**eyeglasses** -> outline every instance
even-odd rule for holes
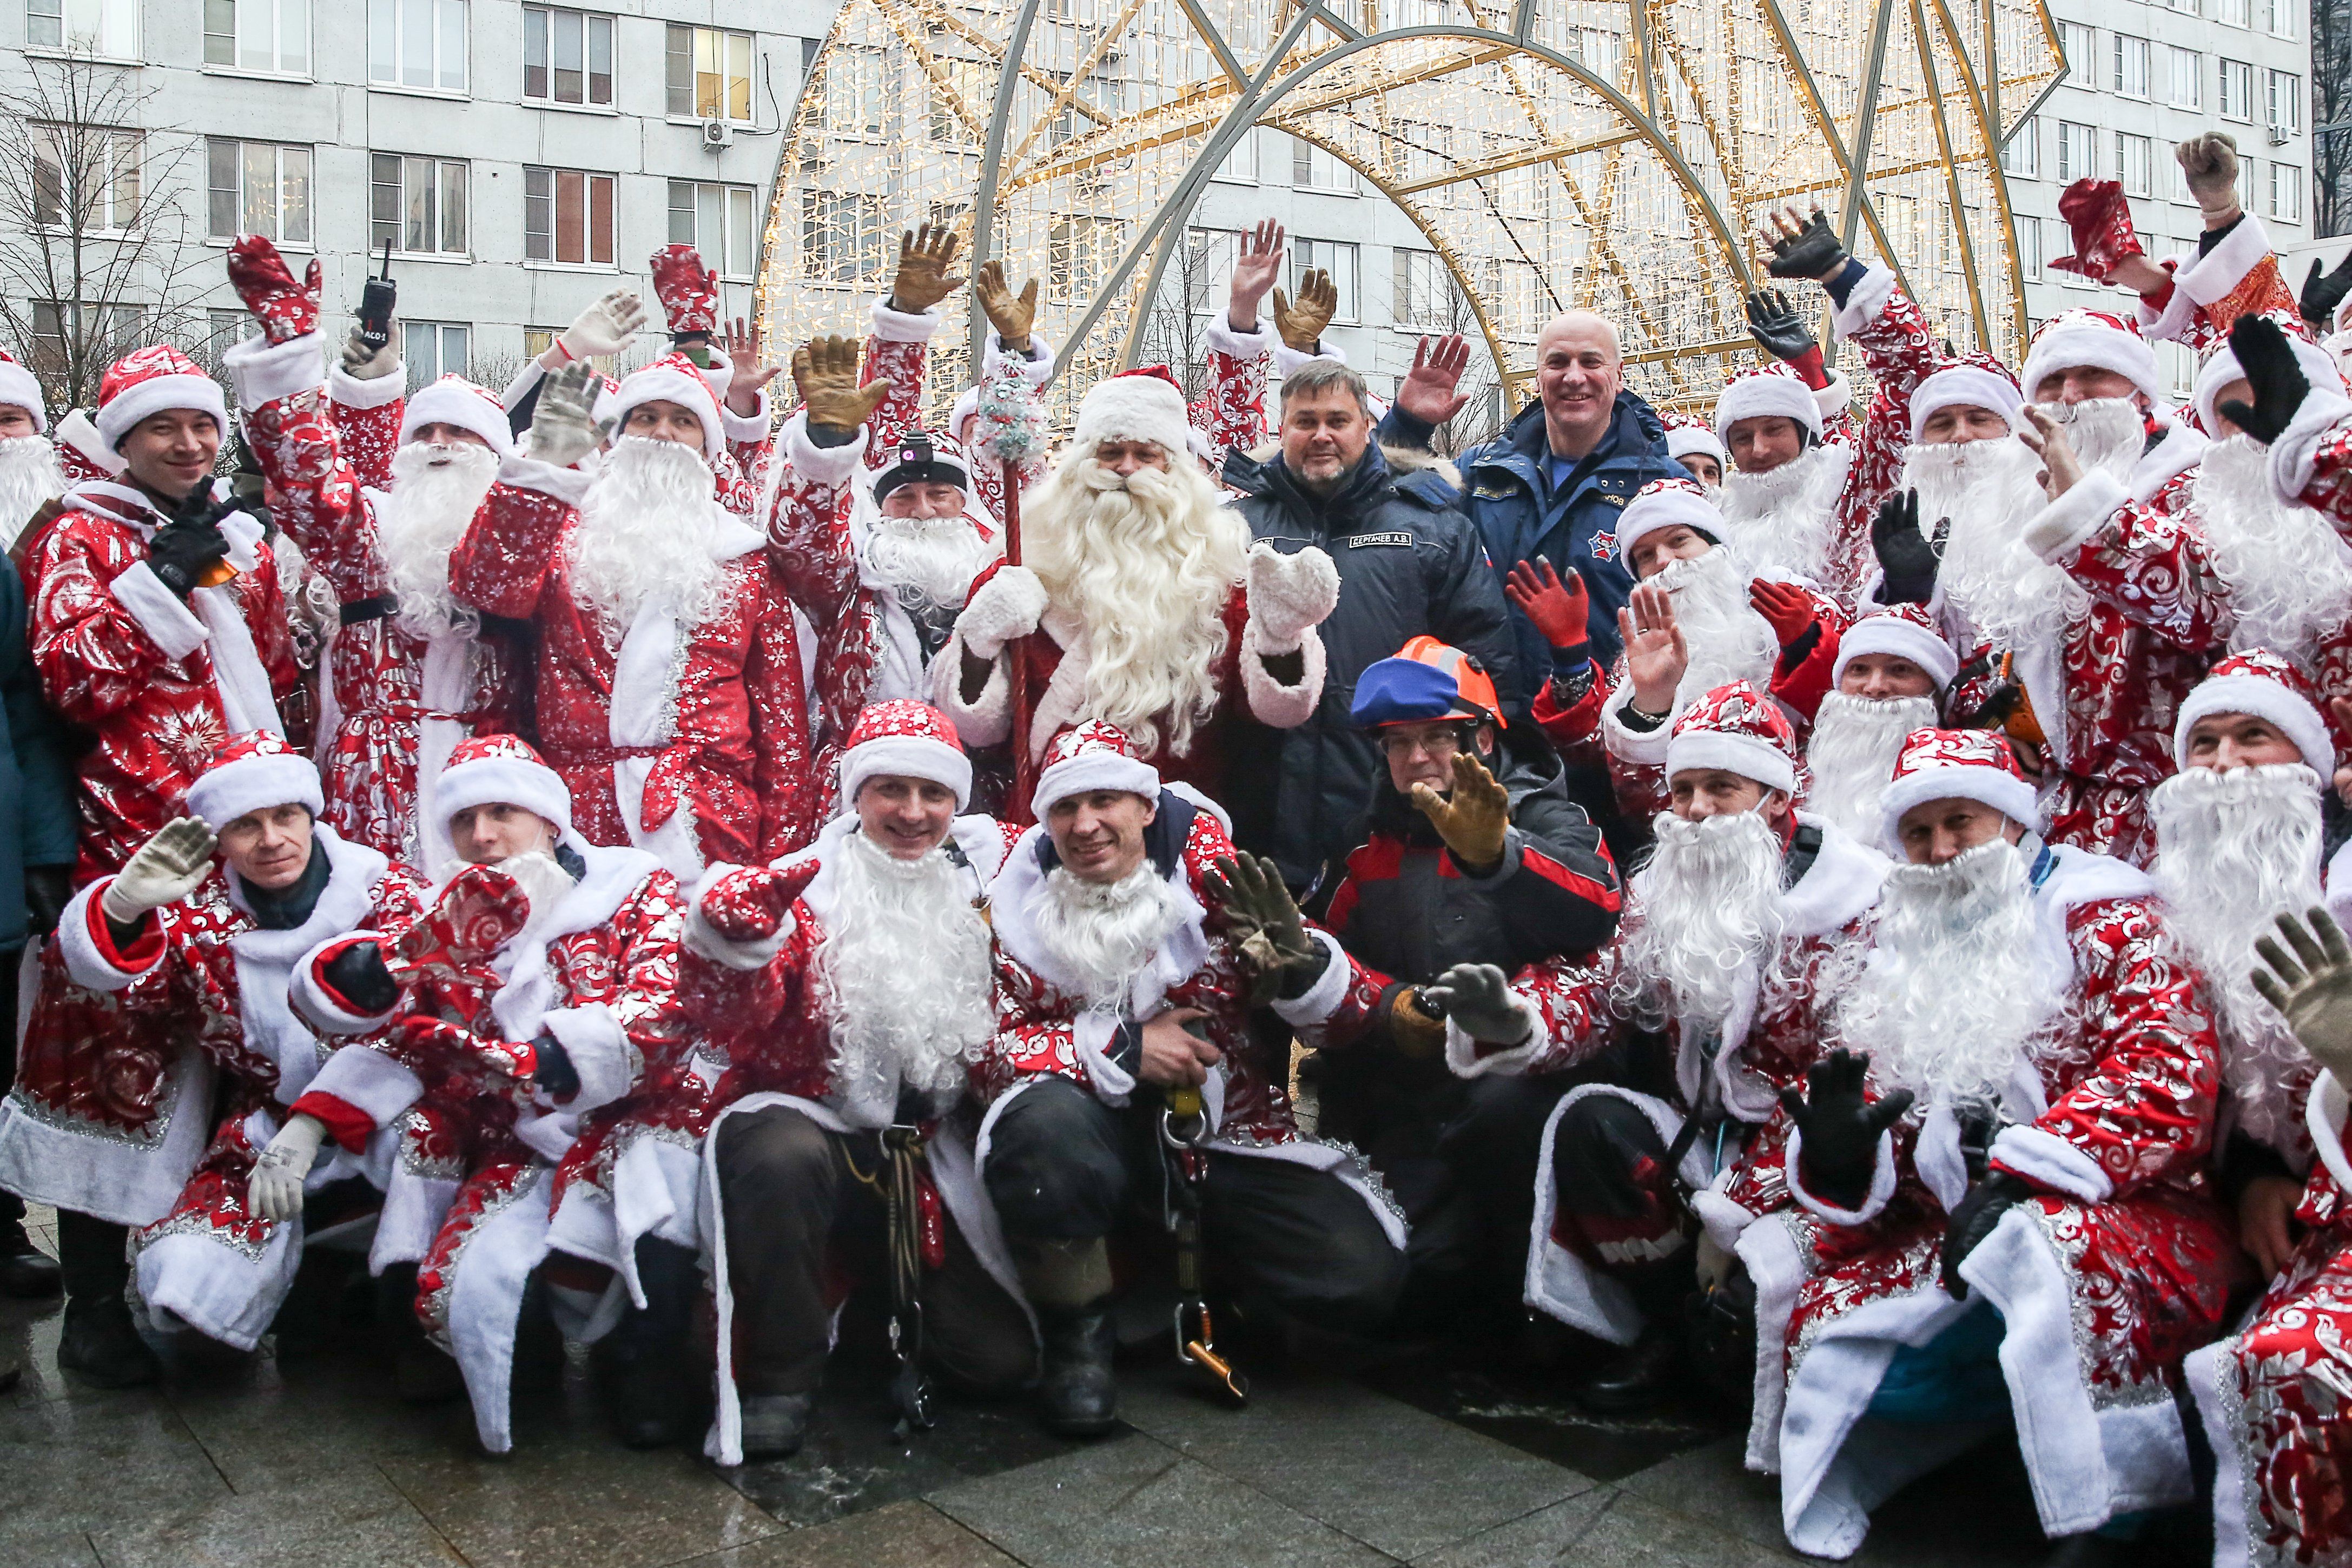
[[[1394,758],[1407,758],[1418,750],[1434,759],[1448,759],[1459,753],[1463,746],[1463,737],[1457,730],[1449,729],[1425,735],[1416,735],[1391,730],[1381,737],[1381,746],[1386,756]]]

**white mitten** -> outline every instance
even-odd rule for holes
[[[100,900],[104,915],[110,920],[126,925],[136,924],[147,912],[180,901],[194,890],[210,873],[216,840],[211,829],[200,819],[185,816],[165,825],[142,845],[108,885]]]
[[[1249,619],[1258,625],[1260,652],[1276,654],[1293,653],[1301,645],[1307,632],[1326,619],[1337,605],[1339,581],[1334,562],[1321,549],[1310,546],[1286,556],[1262,541],[1253,546],[1248,559],[1246,598]]]
[[[401,351],[390,339],[380,347],[371,347],[364,340],[363,329],[354,326],[341,353],[341,369],[346,376],[357,381],[378,380],[395,373],[402,366]]]
[[[625,351],[646,324],[646,314],[640,298],[628,288],[612,290],[580,313],[558,339],[559,345],[575,361]]]
[[[1510,993],[1507,977],[1500,967],[1467,963],[1454,965],[1423,990],[1424,998],[1442,1007],[1445,1016],[1474,1040],[1490,1044],[1515,1046],[1523,1043],[1532,1031],[1531,1022]]]
[[[974,592],[955,622],[967,652],[979,660],[992,660],[1011,640],[1037,630],[1048,601],[1045,589],[1033,570],[1007,563]]]
[[[568,468],[599,446],[604,433],[594,417],[593,397],[588,389],[595,374],[590,365],[573,363],[551,374],[543,384],[529,430],[529,456],[556,468]]]
[[[307,1113],[291,1114],[257,1159],[248,1186],[247,1207],[265,1220],[284,1221],[296,1218],[302,1210],[306,1180],[325,1138],[325,1124]]]

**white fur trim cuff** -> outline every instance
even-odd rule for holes
[[[1653,730],[1636,730],[1625,726],[1620,712],[1631,705],[1633,693],[1629,684],[1613,691],[1605,705],[1600,728],[1604,748],[1621,760],[1633,765],[1664,768],[1672,730],[1672,717]]]
[[[322,341],[316,331],[279,343],[270,343],[265,336],[246,339],[224,351],[221,363],[229,372],[240,409],[253,411],[278,400],[320,388],[322,375]]]
[[[1842,371],[1830,371],[1828,382],[1822,387],[1811,390],[1825,429],[1830,421],[1848,410],[1852,402],[1852,388],[1849,380]]]
[[[1807,1189],[1801,1179],[1802,1133],[1791,1126],[1784,1155],[1784,1175],[1787,1187],[1799,1205],[1831,1225],[1850,1228],[1866,1224],[1885,1209],[1897,1185],[1891,1131],[1881,1133],[1875,1151],[1870,1186],[1860,1209],[1847,1210],[1823,1200]]]
[[[756,445],[772,438],[773,433],[772,408],[767,389],[763,388],[758,394],[758,405],[751,414],[740,414],[722,402],[720,408],[720,420],[725,440],[731,444]]]
[[[353,377],[338,363],[331,363],[327,369],[326,382],[330,401],[345,408],[365,411],[383,408],[403,401],[406,384],[404,364],[396,361],[392,370],[383,375],[364,379]]]
[[[1255,330],[1248,333],[1238,332],[1231,327],[1224,311],[1219,310],[1213,315],[1204,330],[1205,348],[1212,352],[1222,353],[1239,361],[1246,361],[1272,352],[1274,345],[1279,341],[1278,334],[1270,319],[1261,319]]]
[[[837,488],[847,484],[857,471],[872,441],[868,428],[861,426],[850,441],[836,446],[819,445],[808,434],[808,419],[804,409],[794,413],[784,423],[781,433],[785,459],[794,473],[806,481]]]
[[[2315,384],[2288,425],[2270,448],[2269,471],[2272,485],[2283,500],[2296,502],[2312,483],[2319,444],[2352,414],[2352,400]]]
[[[1834,308],[1832,319],[1834,328],[1841,339],[1850,339],[1867,327],[1884,312],[1895,291],[1895,280],[1891,270],[1882,267],[1869,267],[1848,293],[1844,305]]]
[[[2097,1162],[2073,1143],[2038,1126],[2021,1124],[2004,1128],[1996,1137],[1990,1152],[1992,1162],[2017,1176],[2086,1203],[2105,1202],[2113,1193],[2113,1182]]]
[[[514,487],[531,490],[547,496],[576,509],[582,505],[593,476],[577,468],[559,467],[520,451],[502,459],[497,482]]]
[[[941,324],[942,314],[937,306],[917,313],[903,312],[890,308],[888,296],[876,299],[871,311],[871,331],[880,341],[900,343],[927,343]]]
[[[1278,333],[1270,346],[1273,371],[1277,383],[1306,365],[1320,361],[1330,361],[1343,366],[1348,363],[1344,350],[1320,340],[1312,351],[1293,349],[1279,339]]]
[[[1296,1027],[1305,1027],[1326,1022],[1346,998],[1354,967],[1335,937],[1320,929],[1310,929],[1309,937],[1325,950],[1325,966],[1311,988],[1297,998],[1275,998],[1271,1007],[1278,1017]]]
[[[112,597],[126,609],[156,646],[173,660],[184,658],[208,641],[210,632],[191,608],[169,590],[143,559],[115,576],[108,587]]]
[[[1055,360],[1055,347],[1043,334],[1033,329],[1030,339],[1030,357],[1025,359],[1011,354],[1003,346],[1000,334],[992,327],[985,336],[982,381],[1000,380],[1007,375],[1017,375],[1033,388],[1041,390],[1052,381]],[[977,387],[966,390],[976,408]]]
[[[1712,1189],[1701,1189],[1692,1194],[1689,1207],[1716,1244],[1727,1252],[1735,1250],[1739,1238],[1758,1216],[1723,1194]]]
[[[1449,1070],[1458,1078],[1471,1079],[1488,1075],[1516,1077],[1524,1075],[1546,1042],[1541,1014],[1525,996],[1514,989],[1508,994],[1513,1006],[1528,1025],[1528,1037],[1517,1045],[1503,1047],[1471,1037],[1450,1017],[1446,1021],[1444,1057]]]
[[[1318,633],[1310,629],[1296,648],[1284,652],[1302,654],[1302,672],[1296,685],[1281,684],[1265,665],[1265,658],[1285,656],[1285,653],[1271,653],[1263,646],[1260,622],[1246,622],[1237,660],[1244,695],[1252,717],[1271,728],[1291,729],[1305,724],[1318,708],[1327,673],[1327,654]]]
[[[334,1050],[307,1086],[304,1093],[328,1096],[369,1117],[378,1128],[388,1126],[424,1095],[424,1083],[412,1070],[372,1046],[355,1043]]]
[[[2099,532],[2129,498],[2122,483],[2101,469],[2088,472],[2063,495],[2045,505],[2023,528],[2022,541],[2046,561],[2062,565]]]
[[[72,981],[91,990],[112,991],[125,989],[162,962],[164,950],[159,943],[155,961],[141,970],[122,970],[112,962],[91,935],[91,922],[107,918],[99,901],[115,879],[106,875],[81,891],[69,903],[61,917],[57,937],[66,969]],[[151,912],[142,922],[154,917]]]
[[[579,1092],[561,1110],[577,1117],[629,1094],[643,1063],[639,1053],[605,1004],[593,1003],[580,1007],[551,1009],[542,1017],[541,1028],[562,1044],[580,1080]]]

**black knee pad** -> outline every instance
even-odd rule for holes
[[[1649,1117],[1638,1106],[1617,1095],[1594,1093],[1572,1102],[1562,1114],[1554,1137],[1553,1176],[1562,1205],[1573,1212],[1627,1218],[1645,1211],[1670,1174],[1665,1168],[1668,1148]]]

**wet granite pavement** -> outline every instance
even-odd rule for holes
[[[851,1343],[835,1358],[810,1446],[793,1459],[721,1471],[690,1452],[629,1453],[609,1437],[580,1351],[519,1375],[514,1456],[481,1457],[463,1403],[416,1410],[394,1398],[390,1368],[336,1324],[272,1342],[250,1361],[180,1364],[159,1388],[107,1393],[58,1372],[58,1306],[0,1301],[0,1357],[24,1362],[23,1381],[0,1398],[0,1562],[10,1568],[400,1567],[432,1564],[564,1568],[953,1568],[1422,1564],[1433,1568],[1507,1568],[1551,1563],[1662,1568],[1789,1563],[1773,1483],[1745,1472],[1734,1416],[1697,1401],[1630,1421],[1593,1416],[1567,1396],[1559,1372],[1528,1373],[1470,1353],[1394,1358],[1340,1373],[1259,1358],[1248,1409],[1215,1405],[1162,1354],[1139,1354],[1122,1371],[1123,1430],[1097,1443],[1073,1444],[1043,1434],[1021,1405],[941,1401],[938,1428],[903,1439],[893,1433],[882,1368]],[[1890,1500],[1857,1563],[1930,1568],[2039,1563],[2048,1555],[2012,1447],[1990,1443]],[[2160,1568],[2210,1560],[2203,1521],[2186,1511],[2156,1521],[2135,1561]]]

